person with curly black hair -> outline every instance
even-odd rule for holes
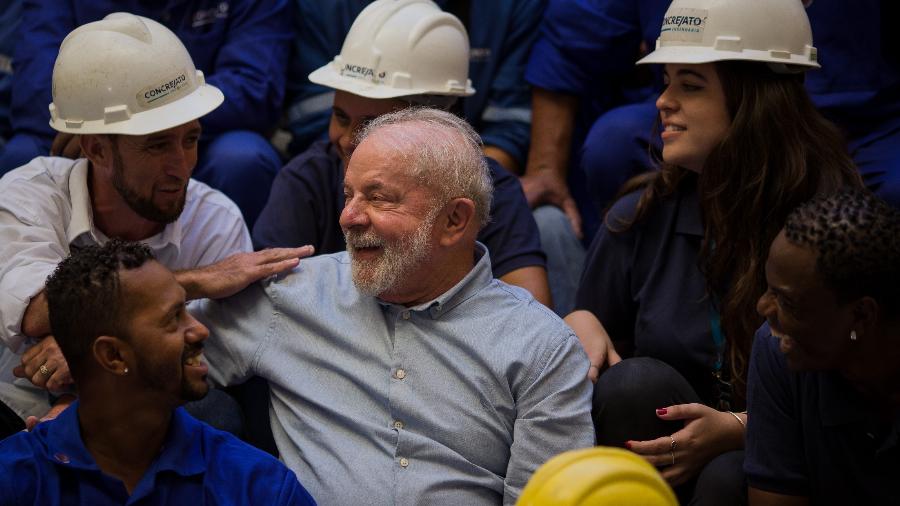
[[[154,259],[151,249],[144,244],[113,239],[102,246],[96,245],[80,248],[60,263],[45,285],[52,327],[77,385],[79,399],[52,421],[42,423],[30,432],[21,432],[0,442],[0,503],[7,505],[42,504],[269,504],[314,505],[314,501],[298,482],[295,474],[273,457],[191,417],[180,405],[204,397],[209,389],[202,350],[209,331],[185,310],[186,292],[171,271]]]
[[[900,474],[900,247],[900,212],[863,190],[849,190],[836,195],[814,199],[795,210],[771,245],[766,266],[767,290],[756,306],[767,322],[756,334],[748,375],[748,426],[745,467],[752,505],[833,504],[900,504],[896,479]]]

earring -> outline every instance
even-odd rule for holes
[[[128,367],[125,367],[123,370],[123,375],[127,375],[129,371]]]
[[[857,334],[855,330],[851,330],[850,335],[850,340],[853,341],[857,341]]]

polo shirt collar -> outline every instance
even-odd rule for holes
[[[205,473],[207,466],[203,452],[200,422],[189,416],[182,408],[178,408],[173,413],[169,429],[159,455],[150,466],[133,494],[137,494],[149,474],[155,477],[148,483],[152,488],[156,474],[162,471],[171,471],[183,476],[190,476]],[[80,404],[76,401],[53,421],[46,424],[47,457],[60,465],[85,470],[100,471],[93,457],[86,448],[81,437],[79,420],[77,414]]]
[[[100,244],[105,243],[108,238],[98,229],[94,225],[92,207],[88,183],[89,161],[83,158],[77,161],[69,176],[69,194],[72,207],[72,216],[67,229],[67,238],[70,245],[80,237],[86,234],[90,237],[92,243]],[[154,251],[161,251],[165,248],[172,247],[178,252],[182,241],[183,230],[180,216],[176,221],[165,226],[161,233],[155,235],[143,241]],[[192,179],[188,185],[187,193],[190,195],[191,186],[195,184]]]
[[[475,294],[492,281],[493,277],[489,255],[486,246],[476,241],[474,253],[476,260],[474,267],[468,272],[464,278],[451,288],[433,300],[410,308],[379,301],[384,307],[392,311],[426,312],[432,319],[437,320]]]
[[[699,196],[696,184],[685,184],[678,192],[677,205],[677,214],[675,230],[679,234],[690,235],[704,237],[704,228],[701,216],[701,210]]]

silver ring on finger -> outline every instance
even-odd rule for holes
[[[675,456],[674,449],[670,451],[672,459],[671,466],[674,466],[676,461],[675,458]]]
[[[674,452],[675,448],[676,450],[677,442],[674,437],[670,435],[671,444],[670,447],[670,451]]]
[[[39,367],[39,371],[42,375],[47,376],[51,376],[52,372],[48,367],[47,369],[46,364],[43,364]]]

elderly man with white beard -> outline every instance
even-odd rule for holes
[[[256,374],[269,380],[271,425],[281,456],[320,504],[512,504],[537,466],[562,451],[594,444],[590,412],[591,388],[585,377],[590,363],[570,328],[526,291],[493,279],[486,247],[476,242],[477,231],[489,220],[491,185],[477,134],[462,120],[441,110],[407,109],[376,118],[364,129],[344,175],[346,202],[341,218],[348,251],[305,260],[295,271],[252,286],[230,299],[204,302],[195,313],[212,331],[206,349],[212,380],[220,384],[234,384]]]

